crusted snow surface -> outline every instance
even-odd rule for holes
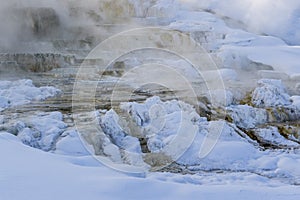
[[[0,111],[10,107],[26,104],[30,103],[32,101],[37,100],[39,101],[47,99],[47,98],[55,96],[61,93],[61,91],[60,90],[53,87],[35,87],[32,82],[32,80],[26,79],[22,80],[14,81],[0,81]]]

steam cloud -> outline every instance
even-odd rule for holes
[[[45,38],[49,39],[54,38],[58,39],[71,38],[83,38],[94,34],[96,25],[101,24],[120,23],[120,22],[128,24],[133,23],[130,19],[132,16],[139,17],[146,17],[148,10],[146,9],[157,3],[166,4],[172,4],[170,0],[84,0],[0,0],[0,24],[1,28],[0,35],[0,49],[11,48],[17,48],[21,41],[33,41]],[[209,9],[221,15],[229,17],[243,22],[249,30],[259,33],[272,35],[280,37],[290,44],[300,44],[300,0],[194,0],[177,0],[184,5],[188,5],[192,9]],[[172,9],[163,11],[171,13]]]
[[[213,11],[221,15],[230,17],[234,19],[242,21],[247,27],[251,31],[268,34],[280,37],[290,44],[300,44],[300,0],[180,0],[183,4],[187,4],[191,5],[191,8],[197,8],[208,9]]]
[[[105,0],[32,0],[0,0],[0,24],[1,28],[0,35],[0,49],[16,49],[20,45],[20,41],[25,42],[29,42],[44,39],[48,40],[52,38],[61,39],[83,38],[93,34],[96,29],[96,24],[106,24],[124,22],[130,25],[130,16],[134,15],[135,11],[134,5],[130,3],[130,0],[119,0],[117,1]]]

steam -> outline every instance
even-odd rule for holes
[[[55,23],[52,21],[56,16],[57,26],[64,21],[65,17],[63,17],[66,10],[62,3],[59,3],[59,1],[51,0],[53,1],[37,0],[27,0],[23,1],[19,0],[13,0],[9,1],[5,0],[0,0],[0,28],[1,26],[0,39],[1,45],[5,47],[17,46],[19,41],[23,40],[25,41],[29,41],[35,38],[34,33],[34,28],[38,29],[39,28],[41,29],[43,27],[37,27],[42,25],[42,23],[50,19],[50,23]],[[46,19],[42,22],[41,11],[36,8],[48,8],[46,13],[44,17]],[[39,19],[41,24],[37,24]],[[47,31],[43,34],[47,35]],[[44,28],[45,32],[48,29]],[[54,24],[51,25],[54,26]]]
[[[0,49],[17,49],[21,42],[31,42],[56,39],[67,40],[74,40],[90,38],[107,34],[105,30],[101,30],[101,25],[118,24],[126,25],[130,27],[134,27],[138,26],[132,18],[157,18],[157,21],[162,21],[163,17],[174,18],[179,7],[173,6],[178,2],[192,10],[199,9],[208,9],[218,14],[232,18],[245,24],[249,30],[257,33],[277,36],[283,39],[290,44],[300,44],[300,0],[225,0],[134,0],[44,0],[0,0]]]
[[[131,3],[131,0],[120,0],[116,1],[106,0],[31,0],[0,0],[0,25],[1,29],[0,34],[0,49],[18,49],[18,46],[23,42],[48,41],[53,39],[72,40],[76,40],[88,38],[91,36],[103,35],[98,25],[125,23],[127,26],[131,24],[131,17],[135,15],[135,5]]]
[[[224,16],[227,16],[236,20],[242,21],[247,27],[251,31],[262,34],[267,34],[276,36],[280,37],[287,42],[291,44],[300,44],[300,0],[231,0],[179,0],[181,3],[189,5],[192,9],[198,8],[212,10],[212,11]]]

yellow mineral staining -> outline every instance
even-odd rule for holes
[[[240,100],[239,104],[244,105],[246,105],[253,106],[252,101],[252,91],[250,92],[248,92],[242,100]]]
[[[297,140],[300,139],[299,135],[300,133],[299,125],[294,126],[288,125],[278,125],[278,130],[281,135],[287,138],[290,138],[291,137]]]

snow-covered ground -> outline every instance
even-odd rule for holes
[[[97,110],[87,116],[95,116],[95,121],[99,127],[98,131],[83,136],[72,121],[67,121],[65,113],[57,111],[48,112],[36,111],[21,115],[12,113],[14,108],[59,95],[64,92],[54,87],[35,87],[31,80],[5,81],[0,80],[0,200],[39,199],[221,199],[300,199],[300,128],[300,47],[300,35],[299,16],[300,4],[295,0],[287,2],[280,0],[275,2],[267,0],[243,1],[170,0],[144,1],[125,0],[120,3],[132,2],[135,10],[135,17],[146,18],[145,24],[152,23],[162,25],[169,29],[186,33],[205,48],[221,70],[202,71],[207,82],[214,82],[216,72],[223,80],[226,88],[209,91],[211,96],[205,101],[199,100],[200,111],[186,102],[176,100],[164,101],[157,96],[149,98],[144,102],[123,102],[120,107],[107,110]],[[141,60],[147,55],[138,54],[137,58],[127,60],[126,65],[142,64]],[[180,65],[180,61],[165,58],[163,64]],[[193,72],[181,66],[181,70],[186,76]],[[91,119],[82,117],[83,125]],[[212,105],[211,98],[215,99],[216,105]],[[165,55],[161,54],[157,59],[163,59]]]
[[[86,199],[94,200],[99,199],[200,199],[233,199],[237,198],[250,199],[288,199],[292,200],[300,198],[300,191],[297,186],[288,186],[251,173],[221,174],[216,173],[212,176],[202,175],[179,175],[167,173],[150,173],[145,177],[131,177],[112,170],[103,166],[90,156],[63,156],[50,154],[25,146],[13,135],[1,132],[0,135],[0,148],[1,166],[0,171],[1,199],[5,200],[34,199],[71,199],[75,200]],[[290,162],[292,158],[289,160],[287,159],[283,162]]]

